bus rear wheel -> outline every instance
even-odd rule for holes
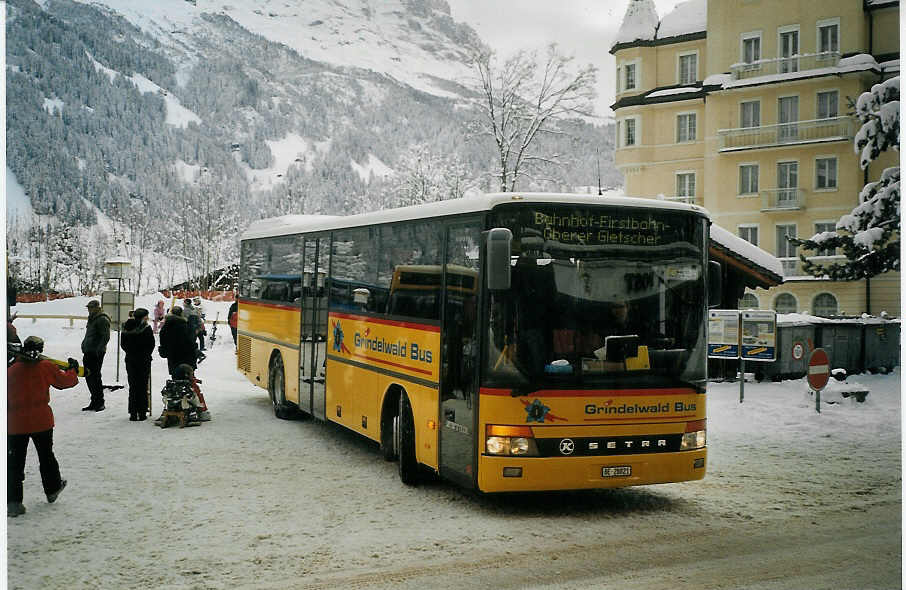
[[[279,354],[275,354],[271,361],[269,369],[268,391],[273,404],[275,416],[280,419],[289,419],[291,416],[285,400],[285,375],[282,358]]]
[[[411,406],[406,393],[401,393],[399,401],[399,413],[396,421],[397,426],[394,430],[399,461],[398,465],[400,478],[403,484],[410,486],[419,485],[419,468],[415,451],[415,429]]]

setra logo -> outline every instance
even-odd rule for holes
[[[560,441],[559,446],[559,450],[562,455],[571,455],[575,450],[575,442],[571,439],[565,438]]]

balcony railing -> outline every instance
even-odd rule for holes
[[[763,148],[802,143],[813,143],[843,140],[851,140],[853,136],[853,118],[846,116],[761,126],[718,130],[718,151],[729,151]]]
[[[795,56],[772,58],[746,63],[737,63],[730,66],[731,72],[735,80],[740,80],[763,76],[796,72],[838,66],[840,59],[840,52],[825,52],[813,54],[799,54]]]
[[[761,190],[760,193],[762,200],[762,211],[782,211],[802,209],[805,208],[805,194],[800,188],[775,188]]]
[[[789,277],[800,276],[804,274],[801,268],[800,260],[797,258],[779,258],[782,267],[783,277]]]

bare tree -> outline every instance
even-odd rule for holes
[[[547,47],[546,57],[543,62],[539,61],[535,52],[520,51],[499,65],[492,51],[482,51],[473,55],[473,65],[479,74],[475,90],[481,94],[480,107],[482,119],[476,122],[475,132],[479,135],[492,137],[499,157],[493,177],[498,179],[501,192],[514,192],[518,178],[529,175],[535,164],[548,163],[559,164],[558,155],[532,151],[532,146],[539,134],[558,132],[554,126],[556,120],[569,116],[591,116],[597,68],[589,64],[575,71],[570,67],[574,57],[561,55],[555,43]]]

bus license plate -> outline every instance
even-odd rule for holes
[[[631,466],[619,466],[615,467],[602,467],[602,477],[608,478],[609,477],[623,477],[631,475]]]

